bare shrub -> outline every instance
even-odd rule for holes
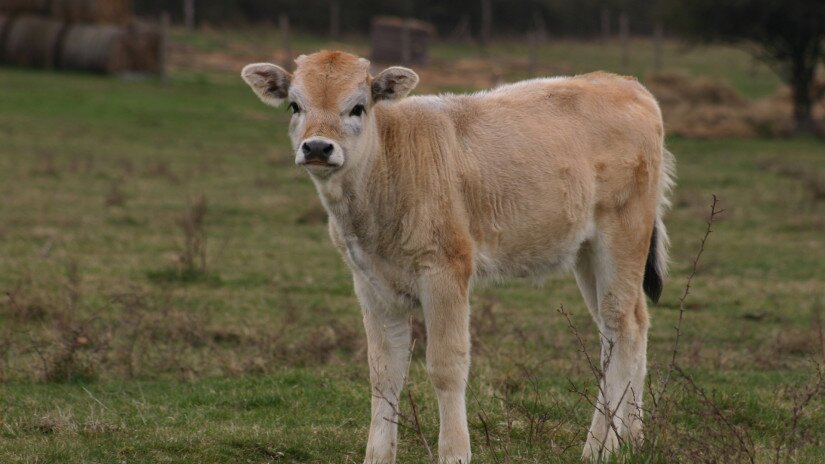
[[[41,355],[43,359],[45,380],[51,382],[89,381],[97,378],[100,368],[101,358],[109,348],[110,334],[104,325],[95,317],[81,318],[78,311],[81,300],[81,275],[77,262],[71,262],[67,267],[66,304],[57,308],[53,315],[55,339],[50,353]]]
[[[47,309],[48,305],[37,295],[30,291],[31,281],[31,275],[26,275],[18,281],[14,289],[6,292],[6,297],[3,307],[4,309],[3,314],[11,320],[17,322],[36,322],[44,320],[48,313]]]
[[[179,263],[184,271],[196,271],[204,273],[207,271],[207,236],[205,220],[208,209],[206,197],[202,195],[188,205],[185,212],[178,220],[178,225],[183,235],[183,246],[179,256]]]

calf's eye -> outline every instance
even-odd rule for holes
[[[350,113],[350,116],[354,116],[359,117],[362,115],[365,110],[364,106],[359,104],[354,107],[353,108]]]
[[[288,109],[293,113],[291,114],[296,114],[301,112],[301,108],[295,102],[291,102],[288,107]]]

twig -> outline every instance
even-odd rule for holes
[[[416,403],[412,394],[411,388],[408,388],[407,392],[409,401],[411,405],[412,413],[412,419],[415,431],[428,454],[429,460],[431,462],[435,462],[432,451],[427,441],[422,429],[418,414],[417,409]]]
[[[674,344],[672,349],[670,365],[660,390],[659,395],[660,399],[664,395],[669,385],[673,372],[676,367],[676,361],[679,350],[681,335],[682,334],[681,327],[686,309],[685,302],[690,292],[692,285],[692,281],[697,272],[700,259],[705,249],[706,242],[713,231],[712,226],[717,217],[726,210],[717,210],[718,198],[715,194],[713,194],[710,214],[706,222],[707,226],[698,251],[693,260],[692,265],[692,269],[687,279],[682,296],[679,298],[680,304],[678,318],[676,325],[674,326],[675,334]]]
[[[596,364],[590,356],[585,344],[577,328],[571,318],[562,305],[558,310],[566,320],[569,328],[574,335],[579,345],[579,349],[583,354],[594,377],[597,383],[598,389],[598,394],[595,402],[591,401],[589,397],[584,397],[593,407],[605,417],[605,420],[616,436],[620,446],[624,443],[614,420],[616,412],[618,412],[630,385],[629,382],[613,410],[610,405],[605,390],[605,377],[609,367],[615,345],[614,341],[606,336],[599,329],[599,337],[602,350],[602,357],[601,368]],[[586,391],[582,392],[578,391],[571,380],[572,391],[580,395],[586,395]],[[603,404],[600,405],[598,398],[602,399]],[[607,346],[606,353],[604,349],[605,343]],[[604,447],[604,443],[600,443],[600,447]],[[598,441],[598,437],[592,436]]]

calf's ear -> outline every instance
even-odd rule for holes
[[[277,106],[281,104],[287,96],[292,76],[287,71],[280,67],[269,63],[254,63],[246,66],[242,70],[241,75],[244,80],[252,89],[257,96],[266,104],[273,106]]]
[[[418,75],[410,69],[396,66],[385,69],[374,78],[371,85],[372,97],[374,102],[385,100],[397,100],[405,97],[415,88],[419,81]]]

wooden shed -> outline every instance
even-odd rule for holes
[[[429,49],[431,40],[435,37],[435,28],[429,23],[413,19],[407,19],[395,17],[375,17],[372,22],[371,34],[372,60],[381,63],[422,64],[427,64],[429,60]]]

